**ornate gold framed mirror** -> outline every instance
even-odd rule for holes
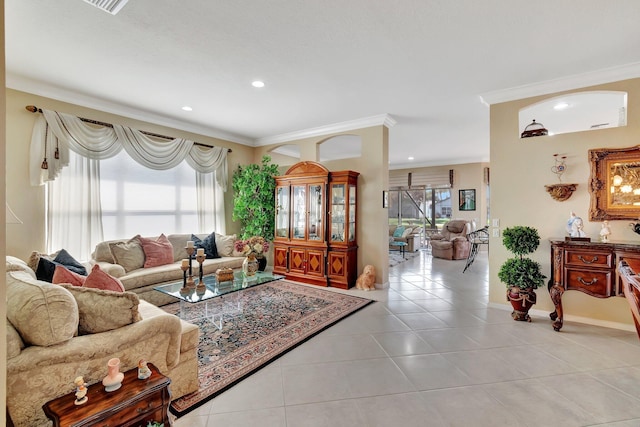
[[[589,216],[591,221],[636,219],[640,218],[640,146],[625,148],[610,148],[589,150],[589,158],[591,166],[591,172],[589,189],[591,198]]]

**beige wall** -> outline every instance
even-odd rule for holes
[[[0,105],[0,151],[2,154],[2,158],[0,162],[0,176],[2,176],[3,185],[0,191],[0,200],[5,200],[6,184],[6,175],[5,171],[6,167],[6,116],[5,111],[6,107],[5,72],[4,59],[5,47],[4,31],[0,35],[0,39],[2,40],[0,52],[0,77],[3,83],[0,90],[2,102]],[[0,352],[0,425],[6,425],[6,353],[6,322],[0,322],[0,341],[3,345],[0,347],[4,350]],[[6,318],[6,286],[0,286],[0,319]],[[0,22],[2,22],[2,28],[4,28],[4,1],[0,0]],[[0,233],[0,238],[6,242],[6,231],[4,228]],[[4,258],[6,253],[6,247],[0,247],[0,257]],[[5,215],[0,214],[0,223],[5,223],[6,220]],[[2,273],[3,278],[6,273]]]
[[[7,226],[6,250],[8,254],[27,260],[33,250],[45,251],[45,195],[44,186],[36,187],[29,185],[29,151],[32,130],[36,115],[26,110],[25,105],[35,105],[40,108],[55,110],[108,123],[117,123],[143,130],[170,136],[188,138],[205,144],[231,148],[233,152],[228,154],[229,184],[234,169],[240,164],[251,163],[253,156],[253,148],[231,142],[178,130],[107,113],[23,92],[8,89],[6,95],[7,144],[6,173],[6,183],[7,199],[15,213],[25,223],[21,225]],[[241,225],[232,221],[231,214],[233,206],[230,188],[225,197],[225,208],[227,213],[226,230],[227,234],[238,233]]]
[[[593,148],[634,146],[640,144],[640,79],[633,79],[588,88],[588,90],[616,90],[628,92],[627,126],[623,127],[523,139],[519,139],[518,118],[519,108],[560,95],[559,93],[493,105],[490,110],[491,168],[491,205],[492,217],[500,220],[500,229],[517,225],[528,225],[537,228],[542,239],[541,246],[532,258],[541,263],[545,274],[549,276],[551,267],[549,238],[566,236],[565,226],[571,210],[584,219],[586,235],[597,241],[599,237],[600,222],[588,222],[588,212],[590,200],[588,185],[590,170],[587,151]],[[631,329],[632,320],[630,311],[624,298],[597,299],[576,291],[569,291],[564,294],[563,301],[565,320],[575,319],[597,324],[607,325]],[[495,304],[507,305],[505,296],[506,288],[496,276],[500,266],[510,255],[502,245],[501,239],[492,237],[490,243],[490,301]],[[556,177],[551,171],[555,153],[567,156],[567,171],[563,176],[563,183],[578,183],[578,189],[569,200],[562,202],[554,201],[545,190],[544,185],[558,182]],[[640,243],[640,236],[632,232],[628,226],[629,221],[611,221],[612,240],[622,240]],[[549,312],[554,309],[545,287],[537,290],[538,298],[535,308]]]
[[[302,139],[294,141],[289,141],[284,145],[297,145],[300,149],[300,160],[273,154],[274,162],[280,164],[275,159],[283,160],[289,166],[298,161],[318,161],[319,145],[337,135],[355,135],[360,137],[363,149],[360,157],[340,160],[322,162],[330,171],[353,170],[360,173],[358,180],[358,207],[357,218],[358,260],[359,274],[365,265],[370,264],[376,266],[376,283],[383,285],[388,284],[388,245],[387,210],[382,207],[382,191],[388,189],[388,129],[382,125],[347,132]],[[263,154],[267,154],[282,144],[275,144],[266,146],[258,147],[254,156],[254,162],[261,158]]]

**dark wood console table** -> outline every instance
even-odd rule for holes
[[[106,392],[101,382],[89,386],[87,395],[88,399],[87,403],[78,406],[74,404],[75,394],[71,393],[48,402],[43,407],[45,413],[53,422],[54,427],[122,426],[129,427],[146,426],[149,421],[163,422],[165,427],[170,427],[170,421],[167,410],[171,400],[169,389],[170,379],[161,374],[156,367],[149,363],[152,374],[149,378],[140,381],[137,377],[137,367],[125,373],[121,388],[112,392]]]
[[[601,242],[569,241],[562,239],[550,239],[551,247],[551,276],[548,287],[550,296],[556,310],[550,314],[554,330],[559,331],[563,325],[563,319],[562,296],[565,290],[576,290],[597,298],[606,298],[623,295],[616,272],[616,266],[619,261],[626,258],[640,259],[640,243],[619,241]]]

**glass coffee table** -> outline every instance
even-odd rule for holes
[[[285,277],[271,272],[258,272],[253,276],[247,276],[240,270],[235,270],[232,281],[218,282],[215,275],[208,275],[203,277],[204,289],[193,288],[183,289],[183,281],[168,283],[154,287],[155,290],[171,296],[179,300],[180,304],[179,318],[190,321],[207,318],[219,329],[222,329],[224,314],[242,311],[242,306],[239,291],[262,284],[282,279]],[[201,302],[205,304],[195,304]],[[197,278],[193,280],[198,282]]]

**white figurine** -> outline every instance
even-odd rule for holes
[[[603,242],[607,242],[611,233],[611,230],[610,230],[608,221],[604,220],[601,226],[602,227],[600,233],[602,243]]]
[[[87,402],[88,398],[86,395],[88,390],[87,389],[87,385],[84,381],[82,376],[78,376],[74,381],[75,386],[76,384],[76,391],[75,393],[76,399],[74,403],[76,405],[81,405]]]
[[[146,379],[150,377],[152,373],[150,369],[147,365],[147,363],[144,359],[140,359],[138,363],[138,379]]]
[[[583,226],[584,226],[582,218],[576,216],[574,212],[571,212],[569,220],[567,222],[567,231],[571,237],[586,237],[586,233],[583,230]]]

